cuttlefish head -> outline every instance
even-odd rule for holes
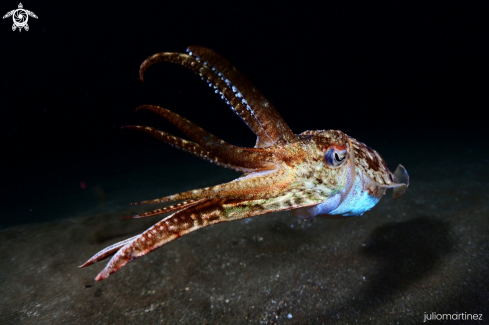
[[[409,184],[409,175],[403,166],[399,164],[394,174],[390,171],[382,157],[373,149],[340,131],[319,131],[315,136],[330,138],[333,133],[337,136],[334,142],[329,141],[323,150],[325,163],[323,173],[326,179],[331,180],[331,175],[337,175],[334,184],[341,184],[322,202],[316,205],[292,210],[293,214],[301,218],[312,218],[316,216],[322,216],[332,218],[355,216],[361,215],[375,206],[380,200],[388,188],[393,188],[393,198],[398,200],[405,192]]]

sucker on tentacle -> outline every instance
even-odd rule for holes
[[[269,101],[229,62],[211,50],[192,45],[188,50],[189,54],[167,52],[156,54],[144,61],[140,68],[141,81],[147,68],[157,62],[178,63],[196,72],[212,86],[251,129],[257,137],[255,148],[238,147],[227,143],[179,115],[159,106],[144,105],[137,108],[153,111],[177,126],[191,140],[186,140],[148,126],[129,126],[125,127],[146,133],[162,141],[213,163],[242,172],[243,176],[224,184],[179,193],[137,203],[131,205],[158,203],[185,200],[179,203],[127,218],[143,218],[173,212],[141,234],[112,245],[96,254],[80,267],[85,267],[110,256],[114,255],[95,280],[103,280],[131,261],[148,253],[177,238],[209,225],[280,211],[292,210],[293,214],[301,218],[355,216],[360,215],[375,206],[388,188],[393,188],[395,199],[400,198],[405,192],[409,184],[409,177],[404,167],[400,164],[393,175],[384,160],[376,151],[340,131],[334,130],[308,131],[295,135]]]

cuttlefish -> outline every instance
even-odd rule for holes
[[[377,204],[388,188],[393,188],[393,198],[400,198],[405,192],[409,184],[409,177],[404,167],[400,164],[394,173],[389,170],[385,161],[375,150],[338,130],[316,130],[294,134],[271,103],[258,91],[251,82],[228,61],[210,49],[192,45],[187,50],[188,54],[169,52],[155,54],[143,62],[139,72],[141,81],[147,68],[158,62],[168,62],[182,65],[196,73],[209,84],[258,137],[253,148],[235,146],[225,142],[183,117],[167,109],[152,105],[144,105],[137,108],[152,111],[171,122],[191,139],[186,140],[147,126],[128,126],[124,127],[146,133],[182,150],[223,167],[242,172],[242,176],[228,183],[192,190],[137,203],[133,205],[180,201],[175,204],[128,218],[143,218],[173,212],[142,233],[112,245],[96,254],[80,267],[82,268],[114,255],[106,266],[96,277],[97,281],[105,279],[131,261],[146,254],[182,236],[207,226],[290,209],[295,216],[308,219],[320,216],[336,218],[362,215]]]

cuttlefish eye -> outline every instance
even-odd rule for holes
[[[329,148],[325,155],[325,160],[328,166],[331,167],[338,167],[343,164],[346,159],[347,150],[345,149],[341,150],[334,147],[330,147],[332,148]]]

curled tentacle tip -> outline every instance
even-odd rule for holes
[[[141,65],[139,71],[139,80],[142,82],[144,82],[144,75],[145,71],[150,64],[148,66],[147,60],[148,62],[148,59],[144,61]]]
[[[137,111],[141,109],[145,109],[150,105],[141,105],[137,107],[136,110]]]
[[[146,69],[145,61],[146,62],[145,60],[141,65],[139,71],[139,80],[142,82],[144,82],[144,73]]]

